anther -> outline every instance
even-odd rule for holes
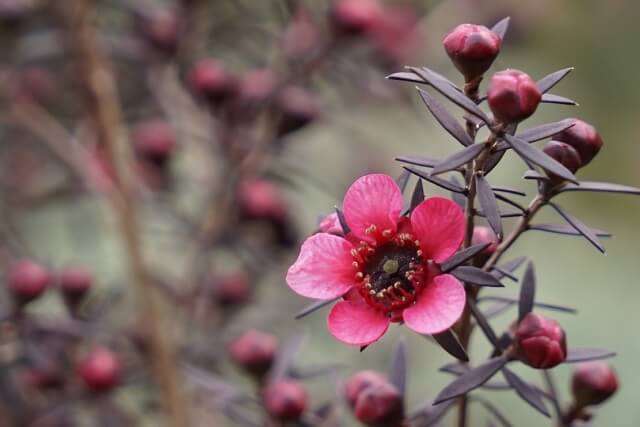
[[[364,276],[365,275],[361,272],[357,272],[356,275],[355,275],[357,279],[362,280]]]
[[[384,229],[382,233],[383,237],[388,238],[391,236],[392,232],[390,229]]]

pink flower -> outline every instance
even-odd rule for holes
[[[439,197],[429,198],[418,205],[408,218],[401,216],[403,201],[400,189],[390,176],[379,174],[362,176],[347,190],[343,205],[345,219],[351,231],[345,238],[323,232],[313,235],[303,243],[298,259],[289,269],[286,280],[289,286],[297,293],[305,297],[321,299],[345,298],[333,307],[328,317],[328,328],[337,339],[351,345],[365,346],[377,341],[386,331],[391,322],[403,322],[411,329],[422,334],[436,334],[449,328],[458,320],[465,306],[465,293],[463,285],[450,274],[441,274],[438,265],[456,252],[463,240],[465,223],[462,211],[453,201]]]

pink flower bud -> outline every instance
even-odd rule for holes
[[[556,135],[553,139],[571,145],[580,155],[582,166],[586,166],[599,152],[603,144],[602,139],[596,130],[593,126],[579,119],[574,119],[574,125],[568,129]]]
[[[303,414],[307,407],[307,395],[305,390],[301,384],[295,381],[283,380],[277,380],[267,385],[262,391],[262,400],[267,413],[272,417],[281,421],[292,421],[297,419]]]
[[[168,162],[175,149],[176,141],[176,137],[172,127],[165,121],[157,119],[144,122],[138,125],[133,131],[132,136],[135,146],[136,152],[140,158],[159,168],[164,168]]]
[[[184,24],[182,17],[177,14],[176,11],[169,8],[157,8],[150,13],[143,16],[137,16],[136,28],[147,42],[154,47],[160,52],[166,55],[174,55],[178,47],[180,37],[183,30]]]
[[[482,261],[486,261],[496,250],[498,245],[498,241],[496,236],[492,229],[488,227],[484,226],[475,226],[473,231],[472,240],[472,245],[490,243],[489,246],[476,256],[478,260]]]
[[[325,216],[320,222],[317,232],[327,233],[336,235],[343,236],[343,229],[340,223],[337,213],[333,212]]]
[[[541,93],[537,86],[535,81],[528,75],[518,70],[506,70],[494,74],[490,82],[487,94],[489,106],[497,120],[503,123],[517,123],[529,117],[536,111],[537,107],[541,100]]]
[[[19,303],[26,303],[35,299],[43,293],[51,282],[51,277],[49,273],[45,268],[31,260],[24,259],[14,263],[9,269],[7,281],[9,290]]]
[[[536,314],[530,313],[518,324],[515,334],[515,341],[516,357],[526,364],[537,369],[549,369],[556,366],[561,363],[566,359],[567,351],[565,333],[558,323],[554,320],[546,318]]]
[[[365,389],[359,394],[355,404],[354,413],[355,417],[367,426],[386,427],[396,427],[400,426],[404,418],[404,410],[403,399],[399,391],[390,383],[385,381],[373,384]]]
[[[277,96],[276,103],[281,115],[281,119],[278,131],[281,136],[300,129],[314,121],[320,115],[320,106],[317,97],[312,93],[303,88],[291,86],[284,89]]]
[[[379,383],[387,382],[386,376],[378,372],[369,370],[365,370],[356,373],[349,378],[345,384],[344,391],[345,397],[350,407],[354,409],[357,400],[360,394],[367,388]]]
[[[96,348],[89,353],[80,363],[78,367],[78,373],[86,388],[94,392],[105,392],[111,390],[119,384],[122,372],[122,367],[118,356],[110,350],[105,348]]]
[[[379,22],[384,12],[381,6],[377,0],[335,0],[332,11],[332,18],[335,28],[342,33],[350,35],[359,35],[371,31]]]
[[[574,173],[583,165],[579,154],[571,145],[561,142],[555,141],[551,141],[545,145],[543,149],[544,153],[564,166],[573,173]],[[550,173],[550,177],[553,182],[558,183],[564,181],[560,178]]]
[[[65,268],[64,268],[60,274],[60,289],[65,299],[72,304],[77,304],[86,294],[90,289],[93,283],[93,275],[86,269],[79,266],[70,266]]]
[[[378,54],[391,65],[396,66],[403,63],[423,47],[425,37],[419,25],[419,19],[415,12],[412,8],[404,6],[388,7],[384,12],[381,17],[378,24],[374,26],[370,35],[371,41],[376,49]]]
[[[600,404],[610,398],[618,390],[618,380],[616,374],[610,366],[605,362],[586,362],[578,365],[574,372],[572,380],[572,391],[577,405],[581,407]]]
[[[212,291],[214,300],[223,307],[241,305],[247,302],[250,298],[252,289],[250,285],[248,276],[245,273],[240,272],[229,274],[216,278],[213,284]]]
[[[467,83],[483,75],[490,67],[500,51],[502,40],[498,35],[483,25],[461,24],[454,29],[443,39],[443,43],[445,50],[458,70],[462,73]]]
[[[195,94],[210,104],[216,106],[223,102],[236,93],[238,86],[236,78],[227,71],[222,62],[212,59],[202,59],[195,64],[190,71],[188,78],[189,85],[194,94]]]
[[[288,215],[288,210],[284,200],[278,187],[269,181],[264,179],[256,178],[243,181],[239,187],[238,200],[242,213],[246,217],[253,219],[261,219],[275,221],[284,221]]]
[[[300,7],[291,20],[283,35],[282,42],[282,47],[285,53],[290,57],[295,59],[306,56],[317,49],[320,45],[321,37],[320,29],[314,21],[311,16],[304,7]]]
[[[228,349],[231,358],[234,363],[259,379],[261,379],[270,369],[275,358],[278,347],[278,341],[275,336],[254,330],[249,330],[231,342]]]

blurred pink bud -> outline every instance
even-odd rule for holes
[[[387,382],[386,376],[378,372],[370,370],[364,370],[356,373],[347,379],[344,389],[345,397],[350,407],[354,410],[357,399],[364,389],[379,383]]]
[[[238,83],[235,77],[227,70],[222,62],[214,59],[202,59],[195,64],[191,69],[189,73],[188,80],[192,92],[207,102],[211,105],[216,106],[227,100],[238,91]]]
[[[404,408],[402,396],[395,386],[388,382],[384,381],[375,383],[368,387],[364,388],[358,396],[355,404],[354,413],[355,417],[364,424],[368,426],[381,427],[400,427],[404,419]]]
[[[303,386],[298,382],[286,380],[277,380],[268,384],[262,391],[262,398],[265,409],[270,416],[281,421],[293,421],[298,419],[303,414],[307,407],[307,394]]]
[[[80,363],[78,367],[78,373],[86,388],[94,392],[103,392],[110,391],[119,384],[122,373],[122,366],[119,358],[115,353],[108,349],[104,348],[96,348],[89,353]]]
[[[618,388],[618,379],[616,374],[612,368],[605,362],[598,362],[588,362],[579,364],[574,371],[572,381],[572,390],[577,406],[583,406],[596,405],[604,402],[614,395]]]
[[[9,268],[7,281],[9,290],[19,303],[26,303],[35,299],[41,295],[47,288],[51,281],[51,275],[44,267],[37,263],[28,259],[25,259],[14,262]]]
[[[249,278],[245,273],[237,272],[218,277],[214,281],[212,289],[213,297],[217,303],[223,306],[234,306],[241,305],[247,302],[250,298],[252,289],[249,282]]]
[[[332,8],[331,15],[333,23],[336,29],[342,33],[350,35],[360,35],[373,30],[379,23],[384,12],[382,7],[377,0],[335,0]]]
[[[261,379],[270,369],[275,358],[278,347],[278,339],[273,335],[254,330],[249,330],[238,337],[231,342],[228,349],[231,359],[234,363],[259,379]]]
[[[168,162],[175,149],[176,143],[176,138],[175,133],[171,125],[163,120],[158,119],[151,120],[138,124],[132,132],[132,137],[137,155],[142,159],[159,168],[164,168]]]

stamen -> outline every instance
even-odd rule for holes
[[[359,267],[359,263],[357,261],[353,261],[352,264],[352,265],[354,268],[358,268]]]
[[[357,272],[356,275],[355,275],[358,280],[362,280],[364,276],[365,275],[361,272]]]
[[[388,229],[384,229],[382,233],[383,237],[388,238],[392,235],[392,230]]]

